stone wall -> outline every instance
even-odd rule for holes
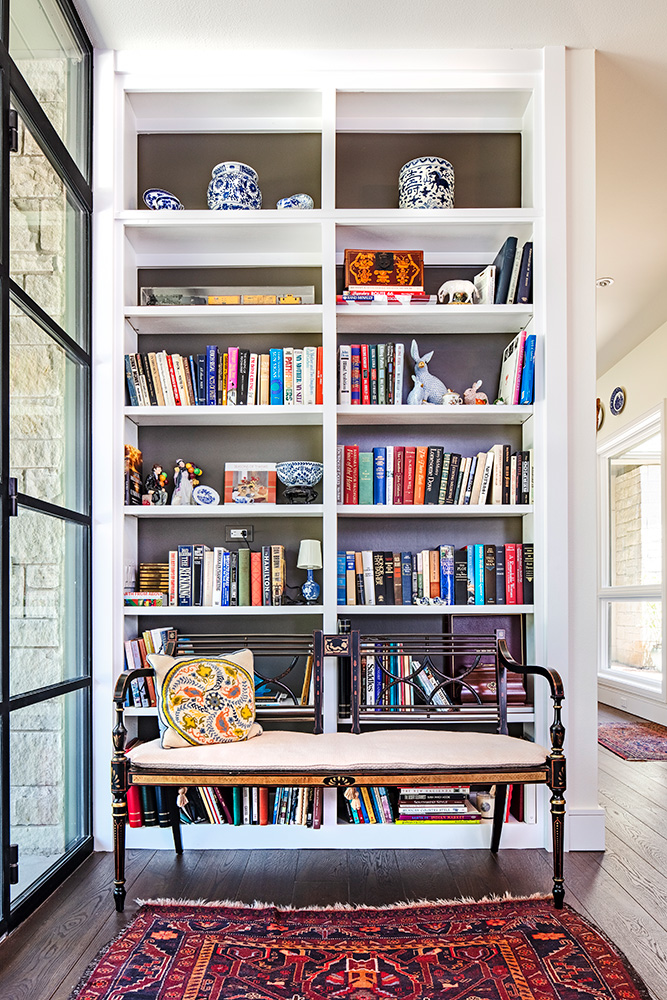
[[[23,509],[11,525],[11,693],[23,692],[62,680],[66,675],[67,606],[65,581],[67,569],[73,575],[72,555],[67,551],[70,537],[63,521]],[[11,467],[21,492],[65,506],[67,361],[63,351],[33,321],[12,304],[10,325]],[[60,325],[65,326],[66,265],[66,203],[63,183],[28,130],[19,123],[19,152],[12,154],[10,191],[11,277]],[[13,713],[11,731],[11,835],[21,855],[58,855],[65,851],[67,836],[65,805],[65,740],[76,735],[68,731],[64,696]],[[57,130],[61,132],[65,118],[66,62],[52,60],[22,68]]]
[[[614,573],[613,585],[622,586],[660,582],[662,554],[661,548],[660,471],[659,465],[636,465],[614,475],[612,487],[612,510],[614,530]],[[613,602],[613,663],[641,670],[660,669],[660,663],[655,661],[655,655],[661,644],[660,602]]]

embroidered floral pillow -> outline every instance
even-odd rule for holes
[[[172,657],[153,653],[146,658],[155,671],[158,715],[161,732],[161,745],[165,748],[180,748],[192,745],[212,744],[247,740],[262,733],[262,728],[255,721],[255,701],[253,655],[251,650],[244,649],[223,657]]]

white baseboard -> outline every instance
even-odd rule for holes
[[[667,726],[667,705],[662,701],[626,690],[622,690],[601,684],[598,684],[598,697],[601,704],[609,706],[658,724]]]
[[[565,822],[566,833],[565,837],[566,851],[603,851],[605,847],[605,811],[601,806],[596,809],[568,809]]]

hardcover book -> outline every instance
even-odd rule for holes
[[[255,503],[276,504],[276,468],[275,463],[225,463],[225,473],[224,504],[230,503],[248,504]]]

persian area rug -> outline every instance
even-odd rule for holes
[[[619,722],[598,724],[598,743],[625,760],[646,761],[654,761],[667,760],[667,728],[648,721],[639,722]]]
[[[648,992],[621,954],[595,929],[569,908],[554,910],[551,899],[533,898],[522,900],[412,904],[378,908],[283,909],[263,904],[252,907],[224,904],[144,904],[133,921],[105,951],[72,996],[80,1000],[252,1000],[393,1000],[434,1000],[441,997],[450,1000],[542,1000],[594,998],[598,1000],[649,1000]]]

